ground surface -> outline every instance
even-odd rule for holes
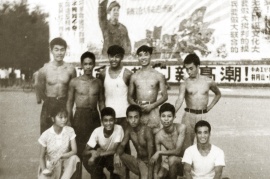
[[[270,92],[269,88],[228,88],[222,87],[223,96],[214,108],[208,113],[208,117],[213,129],[212,130],[211,142],[224,150],[226,158],[226,166],[223,174],[231,179],[269,179],[270,173],[269,167],[270,161],[268,158],[270,155],[270,112],[269,108],[270,104]],[[41,106],[35,103],[35,97],[34,93],[26,93],[19,91],[1,90],[0,96],[0,179],[35,179],[37,175],[39,148],[37,141],[39,134],[39,118]],[[168,102],[175,104],[177,90],[176,86],[171,88]],[[183,111],[183,106],[177,114],[176,122],[180,122]],[[88,174],[84,170],[83,179],[90,178]]]

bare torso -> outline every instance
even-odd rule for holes
[[[174,123],[174,128],[173,132],[169,134],[164,131],[164,130],[163,128],[159,134],[158,132],[158,136],[159,140],[164,147],[168,150],[174,150],[176,147],[177,140],[179,135],[179,133],[178,129],[181,124],[178,124]]]
[[[201,110],[206,109],[208,104],[209,98],[210,83],[210,79],[207,77],[203,76],[199,76],[199,78],[193,79],[187,79],[185,83],[186,83],[185,99],[187,107],[188,108],[192,109]]]
[[[64,64],[60,66],[56,66],[50,63],[45,67],[44,72],[45,77],[46,81],[46,95],[49,97],[63,97],[67,96],[68,89],[68,85],[71,79],[73,78],[74,68],[64,63]]]
[[[137,72],[136,73],[134,77],[134,81],[136,92],[136,99],[139,101],[144,101],[155,102],[157,99],[158,94],[159,90],[160,74],[153,69],[145,71],[143,71],[141,70]]]
[[[85,77],[86,76],[80,76],[80,77],[73,79],[72,84],[75,90],[75,101],[76,107],[91,108],[96,109],[99,98],[100,93],[102,92],[101,89],[102,88],[100,80],[95,78],[90,79]]]
[[[146,130],[151,130],[150,128],[146,126],[142,126],[140,130],[137,132],[135,132],[130,126],[128,129],[130,132],[130,138],[134,145],[136,149],[137,153],[137,157],[144,161],[148,161],[148,152],[147,148],[146,133],[147,133]]]

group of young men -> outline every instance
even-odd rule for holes
[[[134,74],[122,65],[122,61],[126,52],[121,46],[115,45],[110,46],[107,50],[110,66],[105,68],[100,74],[98,78],[93,77],[93,70],[95,66],[95,55],[90,52],[86,52],[81,55],[81,64],[85,74],[77,78],[74,66],[63,61],[67,46],[66,42],[61,38],[55,38],[50,43],[50,47],[54,60],[44,65],[39,71],[37,77],[38,81],[36,85],[37,103],[43,102],[40,120],[40,127],[41,133],[48,129],[52,124],[49,114],[54,107],[60,105],[67,108],[69,125],[74,128],[76,135],[77,153],[87,171],[91,174],[92,179],[104,179],[103,168],[107,168],[110,173],[110,178],[129,178],[129,171],[147,179],[168,177],[174,179],[179,175],[188,178],[221,178],[222,169],[225,165],[223,151],[215,146],[209,143],[211,128],[209,123],[205,121],[206,113],[220,100],[221,94],[213,79],[199,75],[200,60],[196,54],[189,54],[184,61],[184,66],[189,76],[180,86],[179,95],[174,106],[166,102],[168,98],[165,76],[151,67],[151,55],[154,48],[143,45],[137,49],[138,61],[142,68]],[[185,113],[182,120],[182,124],[174,123],[175,114],[180,108],[185,99],[186,104]],[[137,153],[137,158],[131,155],[129,141],[132,141]],[[213,91],[215,95],[209,106],[209,90]],[[195,135],[197,139],[197,145],[193,145]],[[73,116],[73,109],[74,103],[76,108]]]

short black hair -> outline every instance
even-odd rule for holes
[[[66,107],[58,106],[55,107],[50,110],[49,116],[52,118],[55,118],[58,114],[62,114],[66,116],[67,118],[68,113],[66,109]]]
[[[65,50],[67,48],[67,44],[65,40],[59,37],[56,38],[55,37],[52,41],[51,39],[50,46],[51,51],[52,50],[55,44],[56,45],[64,46]]]
[[[211,126],[208,122],[204,120],[202,120],[198,121],[195,125],[195,127],[194,130],[196,134],[197,132],[197,128],[200,127],[205,127],[203,126],[208,127],[209,131],[210,134],[211,130]]]
[[[102,109],[101,112],[101,117],[103,121],[103,117],[106,116],[112,116],[114,119],[116,117],[115,110],[113,108],[109,107],[106,107]]]
[[[200,66],[200,60],[198,56],[194,53],[187,55],[184,60],[184,65],[187,64],[191,64],[192,63],[197,67],[199,64]]]
[[[93,61],[95,65],[95,60],[96,60],[95,56],[92,52],[88,52],[88,51],[84,53],[81,55],[80,61],[81,59],[81,64],[82,64],[84,59],[87,58],[89,58],[93,60]]]
[[[126,111],[126,115],[128,118],[128,113],[132,111],[138,112],[140,117],[141,117],[142,113],[141,107],[137,105],[132,104],[132,105],[129,106]]]
[[[118,54],[122,56],[123,57],[125,53],[125,52],[124,48],[118,45],[113,45],[109,47],[107,51],[107,54],[110,56],[114,56]]]
[[[146,45],[144,45],[140,46],[137,50],[136,53],[138,56],[140,52],[147,52],[151,55],[153,51],[153,48]]]
[[[160,115],[164,112],[168,111],[172,112],[173,116],[175,116],[175,108],[172,104],[168,103],[164,103],[163,106],[162,104],[159,110]]]

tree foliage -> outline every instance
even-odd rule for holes
[[[13,67],[23,69],[29,69],[35,70],[43,66],[43,64],[49,61],[49,28],[48,23],[45,19],[49,16],[44,13],[37,7],[34,11],[30,12],[26,4],[21,3],[19,4],[3,4],[0,10],[0,67]]]

